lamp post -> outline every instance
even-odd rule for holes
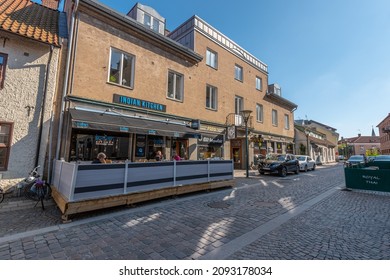
[[[249,175],[249,156],[248,139],[248,123],[250,116],[250,114],[253,112],[250,110],[242,110],[241,113],[242,116],[245,124],[245,137],[246,155],[246,176],[248,179]]]
[[[310,131],[306,128],[305,127],[306,142],[306,151],[307,149],[306,153],[309,157],[310,156],[309,145],[309,137]]]

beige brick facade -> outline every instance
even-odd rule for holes
[[[267,97],[268,75],[266,65],[254,65],[245,57],[233,52],[193,27],[188,30],[193,42],[191,46],[181,45],[179,40],[169,38],[158,34],[154,35],[143,31],[143,27],[131,20],[120,21],[120,16],[101,12],[97,13],[86,4],[81,3],[78,11],[79,17],[76,22],[76,27],[72,65],[69,75],[69,86],[66,94],[68,101],[66,108],[82,107],[95,112],[103,112],[112,106],[115,111],[127,116],[137,115],[146,120],[155,119],[188,123],[192,120],[200,120],[200,129],[195,131],[201,135],[210,135],[216,139],[222,135],[224,140],[214,140],[221,145],[210,149],[204,153],[198,149],[200,142],[195,138],[180,137],[181,144],[185,143],[187,151],[186,159],[196,159],[203,158],[204,154],[222,157],[228,159],[232,157],[231,143],[226,136],[227,117],[235,112],[235,95],[243,98],[243,109],[252,110],[251,135],[261,135],[264,139],[274,143],[279,142],[285,152],[287,144],[291,145],[294,137],[293,105],[282,98],[278,103]],[[111,50],[117,50],[127,54],[134,58],[134,78],[132,87],[124,87],[111,82],[109,76]],[[169,70],[183,76],[183,100],[173,100],[167,96]],[[76,148],[71,137],[81,137],[83,130],[65,125],[63,136],[66,140],[61,151],[61,157],[71,159],[72,149]],[[149,110],[130,105],[113,103],[113,94],[138,100],[151,102],[165,107],[166,111]],[[217,88],[217,106],[215,110],[206,108],[206,85]],[[136,135],[141,133],[135,133],[119,135],[114,133],[117,137],[129,137],[129,146],[128,158],[136,161]],[[174,149],[173,145],[176,137],[167,136],[162,138],[162,148],[167,157],[171,156]],[[206,65],[206,52],[207,48],[218,54],[218,69]],[[234,68],[236,64],[243,68],[243,81],[237,81],[234,77]],[[256,104],[262,105],[264,110],[262,122],[256,122]],[[238,130],[238,140],[241,160],[243,158],[243,130]],[[273,109],[278,111],[278,126],[272,125],[271,114]],[[256,76],[262,79],[262,90],[257,90],[255,86]],[[287,117],[290,122],[287,130],[284,122]],[[251,143],[250,157],[254,152],[254,144]],[[242,161],[236,168],[243,168]],[[70,124],[71,117],[64,122]],[[189,22],[200,19],[193,17]],[[157,132],[160,128],[158,124],[155,128]],[[154,147],[160,149],[160,145]]]

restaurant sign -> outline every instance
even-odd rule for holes
[[[122,105],[126,105],[134,107],[156,111],[162,112],[166,112],[166,105],[161,104],[135,98],[116,94],[113,94],[113,103],[121,104]]]

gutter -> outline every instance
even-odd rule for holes
[[[68,44],[68,51],[66,63],[65,77],[63,91],[61,101],[61,107],[59,123],[57,139],[56,152],[55,158],[60,160],[60,151],[62,142],[61,140],[62,136],[63,124],[64,120],[65,100],[66,95],[68,90],[69,76],[70,63],[72,55],[74,44],[75,20],[79,4],[79,0],[75,0],[75,5],[73,9],[72,15],[70,32]]]
[[[37,150],[35,160],[35,166],[38,166],[41,152],[41,147],[42,135],[44,119],[47,91],[48,93],[48,83],[49,79],[50,67],[52,59],[53,51],[54,48],[51,44],[50,49],[49,57],[46,70],[45,85],[45,86],[42,99],[41,111],[41,115],[40,120],[38,137],[37,146]]]

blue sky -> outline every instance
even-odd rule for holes
[[[282,89],[282,96],[298,105],[294,119],[310,119],[336,128],[341,137],[353,137],[360,133],[364,135],[371,135],[372,126],[378,136],[377,126],[390,112],[390,0],[359,1],[355,0],[329,0],[325,1],[301,0],[245,0],[241,1],[211,0],[186,1],[180,0],[144,0],[138,2],[152,7],[166,18],[168,30],[173,30],[194,14],[200,17],[268,65],[269,75],[269,84],[278,83]],[[100,2],[121,13],[127,13],[137,1],[125,1],[101,0]]]

